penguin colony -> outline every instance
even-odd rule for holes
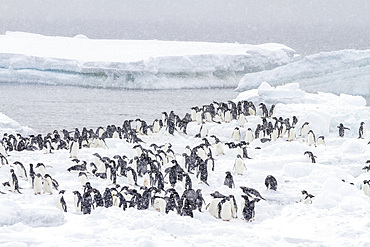
[[[316,138],[307,121],[300,127],[298,137],[296,131],[298,120],[294,115],[291,120],[275,117],[275,105],[270,106],[270,111],[264,103],[259,104],[261,122],[254,128],[244,128],[250,116],[257,117],[258,111],[252,101],[232,102],[216,102],[200,107],[194,107],[182,119],[172,111],[168,114],[163,111],[161,119],[156,119],[151,126],[141,119],[124,121],[122,126],[109,125],[105,128],[100,127],[95,130],[83,128],[81,132],[77,127],[74,131],[63,130],[60,134],[57,130],[45,136],[35,135],[24,137],[19,134],[4,134],[0,144],[0,166],[9,167],[9,180],[2,185],[17,194],[30,188],[20,188],[19,179],[27,180],[35,195],[55,194],[55,206],[65,212],[73,210],[82,214],[90,214],[97,208],[119,207],[124,211],[128,208],[143,210],[153,209],[165,214],[171,211],[183,216],[194,217],[193,210],[208,210],[210,215],[226,221],[237,218],[238,212],[238,199],[240,203],[239,215],[248,222],[254,220],[256,203],[262,200],[268,201],[256,189],[247,187],[241,184],[235,184],[233,176],[242,176],[247,172],[249,156],[247,151],[251,142],[267,143],[282,138],[288,141],[301,140],[311,146],[325,145],[324,135]],[[49,167],[41,163],[24,165],[19,161],[9,162],[11,151],[41,151],[48,155],[56,150],[69,150],[69,157],[73,163],[66,171],[80,180],[81,186],[72,191],[74,198],[74,209],[68,209],[64,195],[67,190],[59,190],[60,185],[49,173]],[[234,165],[226,174],[223,185],[233,190],[241,190],[243,194],[238,198],[233,195],[224,195],[217,191],[210,194],[212,200],[207,203],[203,198],[202,191],[197,184],[209,186],[208,177],[212,175],[217,166],[216,156],[223,155],[231,149],[239,149]],[[167,134],[172,135],[176,132],[187,136],[187,125],[191,122],[196,122],[200,127],[196,138],[200,138],[201,143],[194,147],[186,146],[182,154],[175,153],[170,142],[163,145],[146,143],[139,137],[157,134]],[[128,157],[124,154],[117,154],[112,157],[101,156],[98,152],[93,154],[94,163],[78,159],[79,150],[86,148],[96,148],[107,149],[106,138],[123,139],[132,146],[136,153],[135,157]],[[238,125],[230,134],[230,138],[224,142],[214,135],[208,136],[208,122],[219,123],[236,121]],[[273,175],[268,175],[264,182],[267,190],[277,191],[279,183]],[[300,203],[311,204],[314,197],[303,189]],[[107,180],[107,186],[102,192],[92,186],[97,179]],[[362,190],[370,197],[370,180],[363,180]],[[310,151],[306,151],[307,163],[315,163],[317,157]],[[366,133],[365,123],[361,121],[358,138],[363,139]],[[339,123],[339,137],[344,137],[344,131],[350,129]],[[363,168],[366,172],[370,171],[370,165]],[[6,193],[0,190],[1,195]]]

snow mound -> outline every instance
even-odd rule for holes
[[[370,113],[370,109],[366,107],[366,100],[361,96],[354,96],[346,94],[337,95],[330,93],[325,93],[321,92],[315,93],[308,93],[300,89],[299,83],[292,83],[281,86],[272,87],[266,82],[262,82],[258,89],[253,89],[240,93],[234,101],[236,102],[244,100],[255,102],[263,102],[267,104],[275,104],[276,115],[291,118],[295,116],[300,120],[297,124],[298,127],[296,131],[298,135],[299,127],[305,122],[310,122],[310,127],[315,133],[317,137],[321,135],[327,135],[332,132],[338,132],[337,126],[341,123],[353,130],[357,130],[361,121],[367,122],[367,117]],[[350,131],[345,135],[352,137],[357,136],[357,131]],[[349,147],[344,147],[345,150],[352,149]]]
[[[247,73],[270,69],[295,61],[299,57],[292,48],[279,44],[272,44],[252,45],[232,43],[186,42],[147,40],[92,40],[80,34],[73,38],[63,37],[50,37],[34,34],[15,32],[8,32],[0,37],[0,82],[35,83],[113,88],[158,89],[224,87],[235,87],[242,76]]]
[[[274,86],[295,82],[299,83],[302,89],[309,92],[317,92],[318,90],[338,94],[345,92],[351,94],[366,95],[370,95],[370,50],[339,50],[341,51],[324,52],[308,56],[298,61],[274,69],[270,71],[264,71],[247,74],[241,79],[236,91],[242,91],[258,87],[261,83],[265,81]]]
[[[19,133],[25,136],[36,133],[32,129],[28,127],[22,126],[17,122],[4,114],[0,112],[0,137],[2,137],[4,133]]]
[[[18,204],[13,201],[6,199],[2,199],[0,202],[1,211],[0,214],[0,226],[13,225],[19,223],[33,227],[37,227],[58,226],[64,224],[64,216],[62,212],[55,208],[44,208],[40,207],[34,208],[21,208]]]

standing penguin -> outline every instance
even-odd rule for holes
[[[65,192],[65,190],[61,190],[58,195],[55,199],[55,203],[57,208],[65,212],[67,212],[67,206],[63,196]]]
[[[226,154],[224,152],[224,146],[222,142],[217,138],[216,141],[216,150],[217,154],[216,156],[220,155],[218,154],[224,154],[222,155]]]
[[[231,210],[232,206],[229,197],[225,197],[219,202],[217,208],[218,206],[218,218],[220,218],[225,221],[230,221],[232,218],[232,212]]]
[[[316,145],[316,139],[314,134],[312,130],[309,130],[307,134],[307,144],[310,146],[314,145],[315,147]]]
[[[114,206],[113,205],[113,197],[110,189],[108,188],[106,188],[104,194],[103,192],[104,205],[106,208]]]
[[[268,175],[265,180],[265,185],[267,188],[267,190],[275,190],[276,192],[277,188],[277,182],[276,178],[271,175]]]
[[[13,169],[10,169],[9,180],[9,184],[11,188],[11,189],[13,192],[17,191],[18,193],[22,193],[19,190],[18,178],[17,178],[16,174],[15,174]]]
[[[33,186],[34,192],[35,195],[40,194],[41,194],[43,186],[43,178],[41,174],[39,173],[37,173],[34,178]]]
[[[82,212],[82,208],[81,207],[83,198],[82,197],[79,191],[73,191],[74,197],[74,204],[76,212]]]
[[[231,188],[235,188],[235,186],[234,182],[233,177],[230,171],[226,171],[225,174],[226,172],[226,176],[224,181],[224,185],[225,185],[230,188],[233,189]]]
[[[17,170],[19,174],[19,177],[25,178],[27,181],[27,173],[25,168],[23,164],[18,161],[16,161],[12,164],[15,165],[17,168]]]
[[[253,133],[251,128],[248,128],[246,133],[245,136],[245,141],[250,143],[251,142],[255,139],[254,138]]]
[[[341,123],[340,122],[339,126],[336,127],[339,129],[339,137],[344,137],[344,130],[351,130],[347,127],[343,127],[345,126]]]
[[[244,171],[247,170],[247,169],[242,158],[240,154],[238,154],[236,159],[235,161],[234,168],[235,172],[239,175],[243,175]]]
[[[44,193],[49,193],[51,196],[52,192],[53,185],[51,176],[49,174],[45,174],[44,179],[43,185]]]
[[[366,132],[365,123],[363,122],[360,123],[359,132],[359,137],[357,138],[361,139],[364,139],[365,137]]]
[[[70,143],[70,147],[69,151],[70,155],[70,158],[77,158],[78,153],[79,149],[79,144],[78,140],[74,139],[76,140],[74,140]]]
[[[244,205],[242,212],[244,220],[251,222],[254,218],[255,214],[255,210],[254,210],[256,201],[257,202],[261,200],[258,198],[254,198],[253,200],[249,200],[249,197],[246,195],[242,195],[243,199],[245,200]]]
[[[309,124],[310,123],[306,122],[301,126],[301,137],[304,138],[305,138],[309,130]]]
[[[233,130],[232,137],[233,141],[240,141],[240,131],[239,127],[235,127],[234,132]]]

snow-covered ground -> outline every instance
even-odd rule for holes
[[[281,44],[272,44],[252,45],[232,43],[186,42],[149,40],[93,40],[81,35],[72,38],[66,37],[51,37],[34,34],[17,32],[8,32],[0,37],[0,82],[35,83],[66,85],[72,85],[93,87],[116,88],[156,89],[187,88],[236,87],[241,77],[246,73],[270,69],[295,61],[299,57],[293,49]]]
[[[261,83],[265,81],[274,86],[295,82],[300,84],[301,88],[310,92],[329,92],[337,94],[344,93],[348,93],[354,95],[370,95],[370,50],[339,50],[341,51],[323,52],[305,57],[300,60],[272,70],[246,74],[239,83],[237,90],[241,92],[250,89],[258,87]]]
[[[202,212],[194,211],[194,218],[180,216],[173,212],[162,214],[153,209],[141,210],[130,208],[125,211],[117,207],[101,208],[92,211],[91,215],[82,215],[74,211],[72,190],[82,190],[77,173],[70,173],[65,170],[73,164],[67,151],[55,151],[51,154],[46,154],[42,151],[9,152],[9,164],[19,160],[28,168],[29,164],[43,162],[48,173],[60,183],[60,189],[66,189],[65,197],[69,212],[63,213],[56,208],[54,200],[58,192],[54,190],[54,194],[35,195],[28,182],[19,177],[22,194],[9,192],[7,187],[0,186],[0,190],[7,194],[0,194],[0,246],[65,246],[116,246],[124,244],[130,246],[226,246],[369,246],[369,217],[370,199],[361,189],[363,180],[370,179],[370,174],[362,170],[370,154],[368,131],[365,139],[357,139],[360,122],[369,123],[370,110],[362,97],[343,94],[339,96],[327,93],[310,94],[300,90],[297,83],[275,88],[264,82],[258,89],[244,92],[235,100],[252,100],[257,107],[260,102],[266,103],[268,107],[276,103],[275,117],[289,118],[291,123],[293,115],[299,119],[295,129],[297,136],[293,141],[287,141],[287,135],[275,141],[263,143],[256,139],[249,144],[248,153],[252,159],[243,159],[248,170],[241,176],[232,171],[238,150],[225,147],[225,154],[216,156],[214,145],[212,149],[215,160],[215,170],[210,172],[208,179],[209,186],[198,182],[194,175],[190,175],[194,189],[200,189],[207,204],[211,201],[210,193],[218,191],[226,195],[234,195],[237,201],[238,209],[237,218],[227,221],[216,219],[203,207]],[[162,144],[171,143],[179,161],[186,145],[193,147],[204,141],[194,137],[199,131],[200,126],[195,121],[188,124],[188,135],[176,132],[173,137],[164,130],[157,134],[140,135],[146,149],[153,143]],[[94,162],[93,154],[97,152],[102,156],[127,155],[131,160],[136,154],[132,144],[120,139],[105,139],[110,149],[94,148],[82,148],[78,155],[78,159]],[[253,222],[242,220],[241,198],[242,192],[239,186],[245,186],[257,189],[265,199],[255,203],[255,218]],[[238,122],[234,120],[229,123],[220,124],[208,122],[204,125],[209,129],[209,135],[216,135],[223,143],[232,141],[231,135]],[[306,121],[317,136],[325,136],[326,146],[308,146],[307,139],[299,136],[300,127]],[[248,122],[240,129],[243,137],[248,127],[254,129],[257,123],[261,123],[261,110],[257,110],[257,116],[247,116]],[[103,192],[106,187],[110,186],[107,180],[89,176],[91,185]],[[277,191],[267,190],[263,182],[267,175],[273,175],[278,181]],[[226,171],[231,171],[235,182],[235,189],[230,189],[223,185]],[[313,195],[312,204],[299,204],[302,189]],[[10,165],[5,165],[0,168],[0,182],[8,181]],[[346,130],[344,138],[339,138],[337,126],[342,123],[351,130]],[[311,151],[316,157],[317,163],[309,163],[304,155],[305,151]],[[127,185],[126,177],[118,177],[117,184]],[[178,182],[174,188],[182,195],[183,186]],[[140,177],[138,183],[142,185],[143,181]]]

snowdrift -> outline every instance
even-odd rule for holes
[[[19,133],[22,135],[28,135],[35,134],[34,130],[26,126],[21,126],[19,123],[0,112],[0,137],[2,137],[4,133]]]
[[[267,44],[257,45],[197,42],[184,42],[149,40],[145,41],[129,40],[91,40],[81,34],[73,38],[61,37],[50,37],[34,34],[15,32],[8,32],[0,37],[0,82],[36,83],[93,87],[143,89],[201,88],[220,87],[235,87],[242,76],[247,73],[271,69],[294,61],[299,57],[293,49],[280,44]]]
[[[340,50],[342,51],[324,52],[308,56],[300,60],[272,70],[246,74],[241,80],[236,90],[241,92],[250,89],[258,87],[261,83],[265,81],[274,86],[295,82],[299,83],[302,89],[309,92],[316,92],[318,91],[336,93],[334,94],[346,93],[354,95],[370,95],[370,50]]]

